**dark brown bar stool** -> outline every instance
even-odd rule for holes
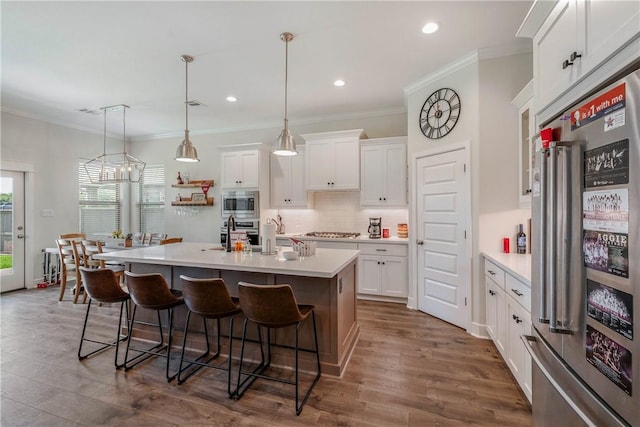
[[[234,316],[242,311],[237,302],[232,299],[223,280],[219,278],[203,279],[198,279],[181,275],[182,291],[184,300],[188,310],[184,328],[183,343],[178,376],[178,384],[182,384],[187,379],[203,367],[213,368],[227,371],[227,389],[229,397],[233,396],[231,388],[232,343],[233,335],[233,324]],[[190,317],[192,313],[200,316],[203,320],[206,349],[202,354],[195,359],[186,359],[185,355]],[[230,318],[229,335],[228,345],[229,345],[227,366],[211,364],[211,362],[219,357],[221,345],[221,333],[220,322],[221,318]],[[217,326],[217,345],[216,352],[206,360],[201,360],[210,354],[210,346],[207,325],[207,319],[215,319]],[[193,365],[197,365],[183,378],[182,373]],[[183,368],[185,362],[189,364]]]
[[[91,269],[80,266],[80,273],[82,277],[82,282],[86,293],[89,297],[89,300],[84,321],[78,355],[79,360],[82,360],[106,349],[115,346],[115,353],[114,362],[116,369],[121,368],[125,363],[118,363],[119,343],[127,339],[128,335],[122,336],[121,332],[123,309],[126,309],[127,322],[129,318],[128,302],[131,296],[121,288],[119,284],[119,280],[111,269]],[[115,342],[105,342],[89,338],[85,338],[90,309],[93,301],[104,304],[120,303],[119,320]],[[103,345],[97,349],[83,355],[82,353],[84,341]]]
[[[236,396],[240,398],[256,378],[263,378],[288,384],[295,385],[295,395],[296,415],[300,414],[313,388],[319,379],[321,374],[314,306],[310,305],[298,305],[291,287],[285,284],[279,285],[256,285],[243,282],[239,282],[239,290],[240,306],[246,318],[243,325],[243,331]],[[262,374],[271,364],[271,329],[282,328],[295,325],[295,346],[281,346],[295,350],[295,380],[291,381]],[[260,365],[252,371],[242,371],[247,325],[249,320],[258,326],[260,346],[262,358]],[[299,405],[299,351],[316,353],[317,373]],[[311,315],[313,325],[315,350],[299,348],[299,327]],[[267,359],[265,362],[260,331],[260,327],[267,328]],[[241,381],[242,374],[248,376],[245,380]],[[241,388],[245,383],[249,383],[242,390]]]
[[[125,271],[128,289],[132,300],[135,304],[129,325],[129,331],[124,365],[125,372],[151,357],[160,356],[166,358],[166,375],[167,381],[172,381],[177,375],[177,371],[174,375],[169,374],[171,344],[172,342],[173,312],[174,308],[185,303],[179,291],[172,291],[163,276],[159,273],[143,274],[137,274]],[[132,348],[131,343],[132,329],[135,322],[135,315],[138,307],[157,311],[160,340],[156,345],[146,349]],[[169,318],[167,343],[165,345],[160,312],[167,309]],[[130,350],[141,353],[129,359]]]

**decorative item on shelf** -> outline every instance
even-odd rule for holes
[[[189,106],[188,93],[188,65],[195,59],[191,56],[182,54],[181,59],[185,64],[185,137],[184,139],[177,149],[175,160],[183,162],[197,162],[199,161],[196,148],[195,148],[189,139],[188,118],[188,110]]]
[[[288,44],[294,38],[293,33],[285,32],[280,35],[281,40],[285,42],[285,82],[284,123],[284,127],[277,140],[277,144],[273,154],[280,156],[292,156],[297,155],[296,143],[288,127],[287,95],[288,83]]]
[[[192,193],[191,197],[191,201],[195,203],[199,203],[206,204],[206,198],[205,194],[201,193]]]
[[[401,223],[397,225],[397,232],[398,238],[408,238],[408,225],[404,223]]]
[[[83,165],[85,171],[93,184],[104,184],[128,182],[139,182],[144,170],[146,163],[131,155],[126,152],[126,111],[129,107],[127,105],[121,104],[100,108],[104,113],[103,154],[90,160]],[[107,131],[107,112],[119,111],[122,110],[123,130],[123,151],[118,153],[107,153],[106,147]]]
[[[177,183],[178,185],[182,185],[184,183],[182,178],[181,175],[180,171],[178,171],[177,179]]]
[[[208,181],[201,181],[201,189],[206,199],[206,197],[211,185]]]

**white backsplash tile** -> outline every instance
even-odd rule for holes
[[[282,218],[286,228],[286,233],[303,233],[315,231],[359,232],[366,235],[370,217],[382,217],[382,228],[390,228],[390,236],[397,236],[397,223],[408,223],[408,210],[386,208],[382,209],[361,209],[360,204],[360,196],[358,192],[318,192],[313,195],[314,199],[313,209],[282,209],[278,211]]]

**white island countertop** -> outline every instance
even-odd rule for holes
[[[248,254],[240,252],[232,252],[228,253],[221,249],[220,244],[210,243],[195,243],[187,242],[118,251],[94,255],[95,258],[124,262],[205,268],[227,270],[326,278],[334,277],[347,265],[358,258],[359,251],[348,249],[317,249],[316,255],[299,258],[295,260],[286,260],[279,255],[263,255],[258,252]]]

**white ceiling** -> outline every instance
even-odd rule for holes
[[[357,2],[353,1],[297,2],[217,2],[211,1],[189,2],[61,2],[1,1],[2,70],[2,110],[102,133],[103,115],[77,112],[82,108],[94,110],[113,104],[126,104],[131,107],[127,114],[127,136],[180,135],[184,128],[185,66],[179,56],[186,53],[196,58],[189,66],[189,97],[207,105],[189,109],[189,127],[192,133],[200,133],[260,127],[281,127],[284,113],[284,67],[285,45],[278,36],[287,30],[296,36],[289,46],[289,118],[293,132],[297,123],[389,111],[405,111],[403,88],[476,49],[506,51],[530,47],[530,42],[514,36],[532,1],[477,1]],[[441,30],[431,36],[420,31],[427,21],[438,21]],[[337,89],[332,82],[340,77],[347,85]],[[229,94],[239,98],[235,104],[224,100]]]

